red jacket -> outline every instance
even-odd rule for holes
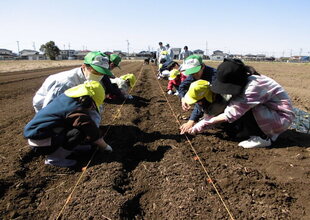
[[[167,88],[168,90],[172,90],[173,88],[173,86],[177,86],[178,87],[181,83],[181,79],[179,75],[178,77],[173,80],[169,80]]]

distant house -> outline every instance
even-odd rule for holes
[[[213,50],[213,53],[210,57],[211,60],[218,61],[223,61],[226,56],[225,52],[224,54],[223,51],[219,50],[215,50],[214,52]]]
[[[300,58],[301,62],[310,62],[310,56],[301,56],[301,60]]]
[[[0,60],[10,59],[14,59],[16,56],[17,55],[11,52],[13,51],[5,49],[0,49]]]
[[[232,58],[241,59],[243,58],[243,55],[239,54],[231,54],[227,56],[229,57],[228,58],[234,59]]]
[[[293,56],[289,58],[289,62],[310,62],[310,57],[308,56]]]
[[[255,55],[251,54],[247,54],[243,56],[243,60],[248,61],[273,61],[276,59],[273,57],[268,57],[264,54],[259,54]]]
[[[76,59],[75,52],[75,50],[60,50],[60,55],[57,57],[62,60],[66,60],[71,59],[69,60]]]
[[[84,60],[84,57],[90,52],[92,51],[86,50],[82,50],[80,51],[75,51],[74,57],[75,55],[76,59],[80,60]]]
[[[39,60],[41,58],[42,60],[43,56],[44,55],[40,55],[38,51],[25,49],[21,51],[20,50],[20,55],[21,59],[30,60]]]
[[[115,50],[114,49],[113,54],[116,54],[120,56],[121,57],[126,57],[127,55],[127,53],[125,53],[120,50]]]
[[[196,49],[198,50],[194,50],[193,53],[193,54],[198,55],[202,55],[200,56],[204,55],[204,51],[200,49]]]
[[[151,58],[153,55],[153,53],[149,51],[141,51],[135,55],[137,56],[135,57],[149,58]]]

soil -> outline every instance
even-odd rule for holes
[[[133,73],[139,78],[131,93],[135,99],[123,103],[107,102],[105,106],[101,128],[106,140],[115,150],[110,154],[101,154],[94,151],[73,156],[80,164],[73,169],[53,167],[44,165],[44,157],[33,153],[22,135],[23,127],[33,117],[32,98],[34,94],[48,75],[72,68],[68,67],[0,74],[0,104],[1,108],[0,129],[0,159],[1,163],[0,194],[0,214],[2,219],[78,219],[265,219],[310,219],[310,135],[289,130],[282,134],[272,147],[257,149],[243,149],[237,146],[238,142],[231,140],[219,129],[214,129],[204,134],[187,137],[179,134],[178,127],[190,113],[181,111],[179,99],[175,96],[166,94],[167,80],[156,80],[156,67],[152,65],[144,65],[140,62],[128,62],[124,61],[121,70],[116,70],[115,75]],[[309,99],[310,65],[300,65],[264,63],[250,63],[260,72],[270,76],[282,84],[289,93],[295,106],[310,111]],[[209,63],[216,68],[219,63]]]

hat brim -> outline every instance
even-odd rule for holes
[[[191,105],[194,104],[199,100],[194,99],[187,94],[184,96],[184,100],[187,104]]]
[[[241,85],[238,85],[230,83],[223,83],[217,80],[215,80],[211,86],[211,91],[218,94],[227,94],[236,95],[240,94],[243,88]]]
[[[113,76],[112,72],[110,70],[94,65],[90,64],[90,66],[98,72],[102,74],[108,75],[109,76]]]
[[[202,66],[200,65],[195,67],[187,69],[186,69],[184,74],[187,75],[195,74],[196,73],[200,71]]]

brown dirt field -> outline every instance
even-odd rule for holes
[[[15,72],[0,75],[0,104],[1,108],[0,129],[0,159],[1,163],[0,194],[0,214],[2,219],[55,219],[59,214],[62,219],[230,219],[231,215],[235,219],[310,219],[310,135],[289,131],[283,133],[272,147],[264,149],[243,149],[237,146],[237,142],[230,140],[219,130],[212,130],[208,133],[189,138],[191,146],[185,136],[179,135],[177,117],[181,123],[186,122],[179,116],[190,115],[181,111],[179,98],[162,93],[161,88],[166,91],[167,80],[156,81],[154,65],[142,65],[142,62],[128,62],[124,61],[121,70],[116,70],[115,75],[133,73],[139,78],[131,94],[136,98],[123,104],[119,103],[107,103],[103,112],[102,129],[106,134],[106,140],[114,149],[113,153],[104,155],[96,154],[84,173],[81,168],[85,166],[93,153],[74,156],[80,161],[80,166],[73,170],[43,165],[43,157],[32,154],[22,134],[23,127],[33,116],[32,97],[47,75],[73,67],[65,67],[36,71]],[[310,66],[305,64],[267,63],[249,63],[261,73],[272,77],[284,86],[291,96],[295,106],[309,111],[310,96],[308,91],[310,80]],[[198,155],[211,180],[197,159]],[[216,67],[218,63],[210,62],[209,65]],[[73,195],[66,201],[73,189]]]

